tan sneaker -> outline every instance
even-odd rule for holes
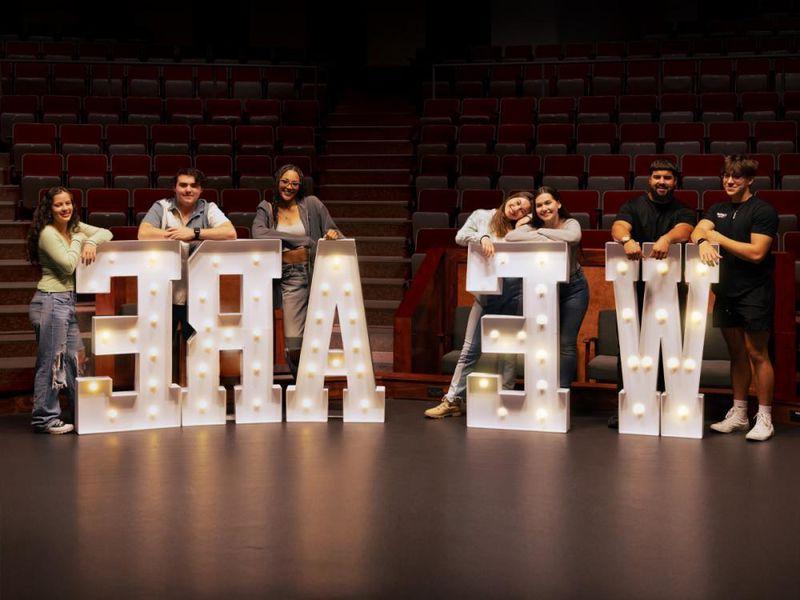
[[[436,406],[425,411],[425,416],[429,418],[439,419],[451,416],[460,416],[466,412],[463,402],[459,399],[451,401],[444,397],[439,405]]]

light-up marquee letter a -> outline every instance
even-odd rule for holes
[[[287,387],[287,421],[328,421],[328,396],[324,384],[324,376],[345,372],[347,376],[347,388],[343,390],[343,416],[345,422],[384,422],[385,387],[375,387],[375,383],[355,242],[351,239],[322,241],[318,243],[298,371],[297,385]],[[330,352],[330,342],[334,317],[338,309],[344,355],[343,360],[340,352]]]
[[[648,258],[642,260],[642,278],[645,284],[642,314],[638,315],[635,288],[639,273],[639,262],[628,260],[621,245],[609,242],[606,246],[606,279],[613,282],[615,295],[620,357],[624,386],[619,395],[619,433],[702,438],[703,412],[703,396],[698,394],[710,283],[718,281],[718,267],[710,268],[698,261],[696,246],[687,246],[687,281],[689,288],[685,333],[682,340],[677,284],[681,281],[681,245],[671,244],[667,258],[661,260]],[[666,392],[662,395],[657,389],[659,352],[663,361]],[[648,257],[653,244],[643,244],[642,255]]]
[[[76,276],[77,293],[109,293],[111,277],[137,277],[137,303],[138,315],[94,317],[92,329],[94,355],[135,354],[134,391],[112,392],[112,380],[108,377],[79,377],[75,418],[76,430],[79,434],[180,426],[180,387],[170,384],[172,369],[172,282],[181,278],[181,256],[178,241],[119,241],[105,243],[98,248],[96,261],[88,266],[79,265]]]
[[[495,243],[495,256],[488,260],[482,256],[479,244],[470,244],[467,271],[467,291],[477,294],[500,294],[502,289],[500,278],[523,278],[523,316],[501,316],[483,315],[481,323],[482,352],[524,354],[525,391],[500,391],[499,375],[474,373],[467,378],[467,426],[475,427],[555,432],[567,432],[570,425],[569,389],[559,389],[559,312],[558,283],[568,279],[569,257],[567,244],[563,242]]]
[[[187,344],[187,383],[183,398],[183,425],[224,424],[226,419],[226,389],[220,385],[220,350],[241,350],[241,385],[234,386],[236,423],[281,422],[281,387],[274,384],[273,303],[272,293],[273,279],[281,277],[281,246],[279,240],[237,240],[233,241],[204,241],[190,257],[188,264],[189,292],[187,303],[189,321],[196,332]],[[220,276],[224,275],[242,275],[241,312],[220,314]]]

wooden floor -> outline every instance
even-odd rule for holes
[[[464,419],[424,420],[420,401],[390,401],[387,424],[379,425],[328,423],[204,427],[88,436],[33,436],[23,416],[0,417],[0,597],[173,598],[302,597],[325,598],[353,597],[734,598],[800,598],[800,429],[780,428],[772,442],[747,444],[742,434],[708,436],[703,441],[622,436],[607,428],[603,417],[577,416],[568,435],[466,429]]]

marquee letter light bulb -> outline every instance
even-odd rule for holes
[[[93,381],[88,384],[88,388],[91,393],[95,393],[99,390],[99,386],[98,382],[94,381]]]
[[[629,267],[626,261],[627,260],[619,260],[616,265],[616,269],[618,274],[623,275],[627,274],[629,270]]]
[[[206,375],[207,371],[207,366],[203,364],[202,364],[198,366],[197,372],[198,376],[202,378]]]
[[[508,410],[505,406],[501,406],[497,408],[497,414],[499,418],[504,419],[508,416]]]
[[[701,276],[706,276],[707,275],[709,271],[709,267],[701,261],[697,261],[696,268],[695,266],[696,272],[697,274]]]
[[[543,349],[539,349],[536,354],[536,358],[540,364],[546,362],[548,355],[547,351]]]
[[[688,358],[684,360],[683,366],[685,371],[689,372],[693,371],[696,367],[696,363],[693,359],[689,358]]]
[[[696,310],[691,312],[691,321],[693,324],[697,324],[701,321],[702,317],[702,313]]]
[[[685,420],[689,415],[689,411],[688,407],[684,405],[680,405],[677,410],[677,415],[680,419]]]
[[[360,402],[360,409],[365,410],[369,409],[370,405],[370,401],[367,399],[362,399]]]
[[[149,289],[150,293],[150,294],[155,296],[157,294],[158,290],[158,286],[156,283],[152,283]]]
[[[254,374],[257,375],[259,374],[261,370],[261,366],[260,363],[256,362],[254,364],[253,362],[252,369]]]
[[[667,366],[669,370],[674,372],[675,371],[680,367],[680,360],[676,357],[672,357],[667,360]]]
[[[314,316],[315,318],[316,323],[318,324],[322,323],[323,318],[324,316],[322,312],[323,311],[317,311]]]
[[[253,265],[258,266],[260,263],[261,258],[259,254],[255,252],[252,256],[252,261]]]
[[[548,411],[544,408],[539,408],[536,412],[536,417],[538,421],[542,422],[546,420],[548,415]]]
[[[330,291],[330,287],[328,283],[322,283],[320,287],[321,291],[323,295],[328,295],[329,291]]]
[[[653,359],[649,356],[643,356],[641,360],[641,365],[644,370],[648,370],[652,368],[653,366]]]
[[[343,291],[346,296],[350,296],[352,293],[353,289],[352,284],[348,283],[344,286]]]
[[[354,339],[352,343],[352,348],[355,353],[359,352],[361,348],[361,343],[359,339]]]
[[[639,416],[640,417],[644,414],[646,409],[645,408],[644,404],[640,403],[635,403],[632,408],[632,411],[635,416]]]
[[[218,267],[220,264],[220,258],[218,255],[214,255],[212,258],[211,262],[214,267]]]
[[[517,332],[516,336],[519,341],[525,341],[527,338],[527,334],[525,330],[521,330]]]
[[[252,405],[254,409],[259,409],[262,405],[262,400],[258,398],[257,398],[252,401]]]
[[[482,389],[487,389],[489,386],[489,380],[485,378],[481,378],[478,383],[479,383],[479,387]]]
[[[663,324],[667,321],[668,317],[668,313],[666,309],[660,308],[662,309],[657,309],[655,313],[656,320],[661,324]]]
[[[544,314],[538,314],[536,318],[536,323],[541,327],[542,327],[546,326],[548,322],[548,317]]]
[[[212,331],[213,325],[212,321],[208,320],[204,322],[204,331],[208,333]]]
[[[491,339],[495,340],[499,339],[500,335],[500,331],[496,329],[492,329],[494,330],[491,330],[489,335]]]
[[[312,404],[312,403],[311,399],[306,398],[302,400],[301,405],[304,410],[307,410],[311,408]]]
[[[202,400],[198,402],[198,408],[201,413],[205,413],[207,410],[209,406],[207,401],[206,400]]]
[[[148,413],[149,417],[153,418],[156,417],[159,411],[157,405],[151,405],[148,409]]]
[[[357,320],[358,316],[356,312],[355,311],[351,311],[349,315],[349,321],[351,324],[355,324]]]
[[[138,333],[136,329],[131,329],[128,335],[129,339],[132,343],[136,341],[138,337]]]
[[[207,352],[211,352],[213,348],[213,342],[210,340],[205,340],[203,347],[204,351]]]
[[[115,264],[117,256],[116,253],[109,253],[108,258],[108,262],[111,264]]]
[[[207,295],[205,292],[201,292],[198,294],[198,298],[200,302],[201,303],[205,303],[207,299]]]
[[[628,357],[627,362],[628,366],[633,370],[634,370],[638,369],[640,365],[640,361],[639,357],[635,355],[632,355]]]
[[[109,408],[111,409],[108,409],[107,414],[108,418],[113,421],[114,420],[118,417],[118,413],[117,409],[113,408]]]
[[[155,379],[150,379],[148,383],[148,388],[151,392],[155,392],[157,390],[158,386],[158,381]]]
[[[663,275],[661,276],[666,275],[669,271],[669,267],[668,263],[664,260],[660,260],[657,264],[656,269],[658,274]]]
[[[543,284],[538,284],[535,289],[536,294],[540,297],[544,297],[546,295],[547,291],[547,286]]]
[[[538,380],[536,385],[537,389],[540,393],[544,393],[548,388],[548,384],[546,380],[542,379]]]
[[[317,340],[313,340],[311,344],[311,349],[313,353],[314,353],[318,352],[319,348],[319,343]]]
[[[259,291],[255,291],[252,295],[252,300],[256,302],[260,301],[261,297],[261,293]]]
[[[150,361],[154,362],[157,360],[158,356],[158,352],[157,348],[151,348],[149,352],[149,357]]]
[[[509,258],[507,253],[498,253],[497,255],[497,259],[499,264],[504,265],[508,263]]]
[[[255,341],[259,341],[261,338],[261,332],[259,329],[255,329],[252,333],[253,338]]]
[[[633,320],[634,316],[634,311],[630,308],[624,308],[622,311],[622,317],[625,322],[630,322]]]
[[[103,330],[105,331],[102,331],[100,336],[101,340],[105,343],[107,343],[110,341],[111,335],[109,331],[107,330]]]
[[[156,314],[152,314],[150,318],[150,325],[154,327],[158,324],[158,317]]]
[[[334,270],[338,270],[341,266],[341,258],[338,256],[333,256],[331,260],[332,266]]]
[[[342,363],[341,359],[337,358],[333,358],[331,361],[331,365],[336,368],[337,368],[341,367]]]

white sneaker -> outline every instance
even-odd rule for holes
[[[736,431],[746,431],[749,427],[749,420],[747,416],[746,410],[736,410],[736,408],[731,408],[727,413],[723,421],[715,423],[710,426],[712,430],[722,433],[730,433]]]
[[[756,421],[754,427],[747,433],[746,438],[747,440],[756,441],[765,441],[772,437],[774,433],[774,429],[771,418],[759,412],[756,416]]]

